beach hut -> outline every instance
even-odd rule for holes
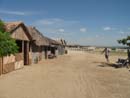
[[[53,39],[46,37],[47,41],[48,39],[49,45],[47,49],[48,54],[47,52],[48,59],[49,58],[51,58],[59,56],[58,55],[58,46],[62,44],[57,41]]]
[[[18,53],[14,55],[6,56],[3,58],[2,71],[2,73],[7,73],[12,71],[18,69],[22,68],[24,65],[29,65],[31,60],[30,51],[30,46],[29,44],[32,39],[31,38],[30,34],[29,34],[27,29],[26,28],[26,27],[23,22],[7,22],[9,23],[5,23],[5,29],[7,33],[8,31],[11,35],[11,37],[15,39],[17,44],[19,48]]]
[[[48,40],[44,37],[40,31],[39,31],[34,27],[28,27],[28,30],[33,40],[32,44],[31,42],[32,56],[32,63],[37,63],[37,62],[42,60],[43,59],[47,58],[47,48],[49,45],[49,44]]]

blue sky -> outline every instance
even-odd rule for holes
[[[30,26],[35,26],[46,36],[53,38],[61,38],[61,37],[65,39],[70,43],[75,43],[85,45],[101,45],[110,46],[119,45],[116,40],[125,37],[130,34],[130,11],[130,0],[0,0],[0,18],[5,21],[22,21],[26,24]]]

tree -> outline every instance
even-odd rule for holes
[[[127,41],[130,41],[130,36],[127,36],[127,37],[117,41],[119,42],[117,43],[121,44],[126,45],[130,47],[130,43]]]
[[[0,20],[0,57],[10,55],[10,54],[14,54],[18,52],[18,47],[14,39],[12,37],[11,39],[10,33],[6,32],[5,33],[5,29],[4,26],[5,28],[3,21]]]
[[[127,36],[127,37],[117,41],[119,42],[117,43],[122,44],[128,46],[129,46],[130,49],[130,42],[127,41],[130,41],[130,36]],[[130,50],[128,48],[127,52],[129,63],[130,65]]]
[[[5,27],[3,21],[0,20],[0,52],[1,64],[3,64],[3,57],[6,56],[17,53],[18,51],[18,47],[14,39],[12,37],[11,39],[10,33],[9,33],[5,31]],[[2,67],[0,67],[1,71],[2,69]]]
[[[0,20],[0,31],[3,32],[5,31],[4,24],[4,22]]]
[[[11,38],[9,33],[7,32],[1,32],[0,30],[0,57],[6,56],[12,54],[14,54],[18,52],[18,47],[14,39]]]

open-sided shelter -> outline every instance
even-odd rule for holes
[[[57,41],[47,37],[45,38],[49,41],[48,54],[49,56],[50,54],[55,56],[56,58],[59,54],[58,47],[61,46],[61,43]]]

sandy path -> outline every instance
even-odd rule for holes
[[[130,73],[128,69],[124,68],[116,69],[112,67],[102,67],[99,65],[103,65],[104,59],[103,55],[86,53],[82,52],[75,52],[71,51],[68,55],[58,57],[57,59],[49,60],[40,62],[38,65],[27,66],[22,70],[15,71],[0,77],[0,98],[130,98]],[[113,61],[118,58],[116,56],[112,57],[111,56],[111,61]]]

